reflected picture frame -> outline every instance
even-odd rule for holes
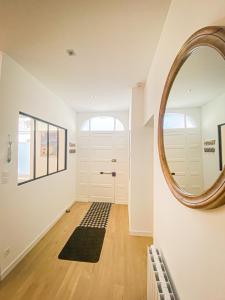
[[[219,150],[219,167],[220,171],[222,171],[225,165],[225,123],[218,125],[218,134]]]

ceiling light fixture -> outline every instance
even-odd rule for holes
[[[96,100],[96,96],[91,96],[90,99],[92,101]]]
[[[74,50],[72,49],[66,49],[67,54],[70,56],[75,56],[76,54]]]

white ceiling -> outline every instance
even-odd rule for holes
[[[168,108],[181,108],[200,107],[213,100],[220,95],[225,94],[225,62],[223,58],[217,51],[210,47],[202,46],[192,53],[181,68],[176,78],[172,87],[168,102]]]
[[[91,0],[87,1],[81,0],[0,0],[0,49],[8,54],[43,83],[47,87],[78,111],[101,110],[123,110],[128,109],[131,93],[131,88],[139,82],[145,81],[171,0]],[[72,49],[76,52],[76,56],[69,57],[66,53],[66,49]]]

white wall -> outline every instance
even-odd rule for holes
[[[218,125],[225,122],[225,93],[219,97],[211,101],[207,104],[202,107],[202,134],[203,142],[209,140],[216,140],[215,148],[215,152],[209,153],[211,152],[203,152],[203,159],[204,183],[206,187],[210,187],[215,181],[221,173],[219,169],[219,156],[218,133]]]
[[[8,175],[8,183],[1,182],[0,187],[0,257],[1,275],[4,276],[21,257],[26,250],[47,230],[52,223],[60,217],[67,207],[71,205],[75,199],[75,155],[68,154],[68,170],[19,186],[17,186],[17,142],[18,118],[19,110],[64,127],[68,129],[68,141],[75,141],[75,114],[59,99],[9,57],[7,55],[3,55],[0,85],[0,172],[1,180],[3,175]],[[7,142],[8,134],[10,134],[13,142],[12,153],[12,161],[10,164],[6,163]],[[4,251],[10,247],[10,252],[8,256],[4,257]]]
[[[143,120],[144,106],[143,87],[138,87],[133,89],[132,94],[132,99],[130,115],[130,171],[129,194],[129,229],[131,234],[138,235],[152,235],[153,230],[152,226],[153,220],[153,209],[152,205],[153,191],[153,120],[144,127]]]
[[[157,146],[157,128],[159,108],[164,85],[170,68],[177,53],[187,38],[197,30],[208,25],[225,25],[225,0],[216,0],[212,1],[206,0],[173,0],[166,20],[152,65],[149,74],[145,92],[145,119],[146,123],[153,114],[155,118],[154,170],[154,236],[155,242],[163,252],[179,294],[182,300],[224,300],[225,288],[224,282],[225,274],[225,237],[224,233],[225,223],[225,206],[210,211],[194,210],[182,206],[172,195],[165,181],[160,165]],[[151,213],[149,210],[149,217]]]

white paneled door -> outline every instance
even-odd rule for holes
[[[202,162],[201,156],[202,152],[201,143],[201,135],[199,129],[178,129],[176,130],[164,130],[164,141],[166,154],[168,163],[171,173],[180,187],[189,192],[195,194],[201,194],[203,187]]]
[[[128,133],[126,130],[122,131],[93,131],[80,131],[78,141],[78,200],[83,201],[121,203],[127,203],[128,197],[129,156],[128,145]]]

